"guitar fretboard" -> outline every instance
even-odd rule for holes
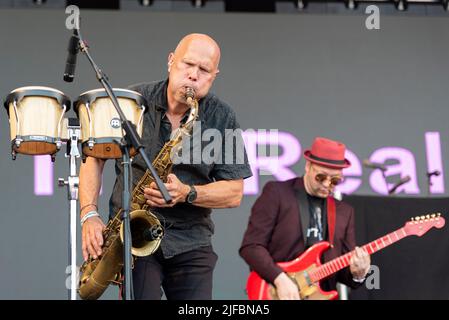
[[[313,282],[316,282],[328,277],[342,269],[349,266],[351,257],[354,251],[352,251],[347,253],[320,266],[313,270],[308,272],[310,280]],[[408,236],[403,227],[397,230],[367,244],[362,247],[371,255],[372,254],[383,249],[388,246]]]

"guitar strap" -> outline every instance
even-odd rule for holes
[[[328,197],[327,200],[327,217],[328,223],[329,237],[329,241],[331,245],[331,247],[333,247],[334,241],[335,228],[336,220],[336,208],[335,199],[332,197]]]

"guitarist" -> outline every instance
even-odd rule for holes
[[[323,263],[331,260],[354,249],[355,245],[354,209],[348,204],[333,199],[332,194],[335,186],[343,180],[342,170],[350,166],[350,162],[344,157],[346,148],[343,143],[324,138],[318,137],[314,140],[312,147],[304,152],[306,163],[304,176],[281,182],[271,181],[266,184],[262,193],[253,206],[247,229],[244,236],[239,253],[253,271],[257,272],[262,278],[275,286],[279,299],[299,299],[298,287],[276,263],[294,260],[308,248],[319,241],[329,241],[333,246],[323,254]],[[360,248],[356,247],[349,267],[343,269],[320,283],[322,289],[326,291],[335,290],[337,281],[345,284],[354,289],[362,284],[370,267],[370,257],[366,251]]]

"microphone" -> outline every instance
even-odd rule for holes
[[[157,224],[156,224],[148,228],[146,228],[143,232],[143,237],[145,241],[151,241],[159,239],[163,236],[163,229],[161,225]]]
[[[387,167],[385,165],[377,163],[374,163],[372,162],[367,159],[366,159],[364,160],[363,161],[363,165],[368,168],[379,169],[383,171],[387,171]]]
[[[406,176],[402,178],[394,185],[392,189],[389,190],[388,194],[390,194],[390,195],[394,193],[398,187],[410,181],[411,179],[412,178],[408,175],[406,175]]]
[[[429,178],[433,176],[438,176],[442,173],[438,170],[436,170],[432,172],[427,172],[426,174]]]
[[[67,51],[68,51],[65,70],[63,78],[65,82],[73,82],[74,78],[75,70],[76,65],[77,55],[79,51],[79,38],[77,34],[76,30],[75,30],[69,41],[68,47]]]

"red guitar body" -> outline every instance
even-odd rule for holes
[[[307,280],[306,273],[311,271],[321,265],[321,256],[324,251],[328,249],[330,245],[329,242],[320,242],[312,246],[297,258],[291,261],[278,263],[279,266],[290,276],[295,280],[298,285],[301,299],[326,300],[336,299],[338,296],[337,290],[326,292],[321,289],[318,282],[316,283],[311,283]],[[272,300],[277,299],[277,297],[273,286],[264,280],[255,272],[251,272],[248,279],[246,288],[249,300]]]

